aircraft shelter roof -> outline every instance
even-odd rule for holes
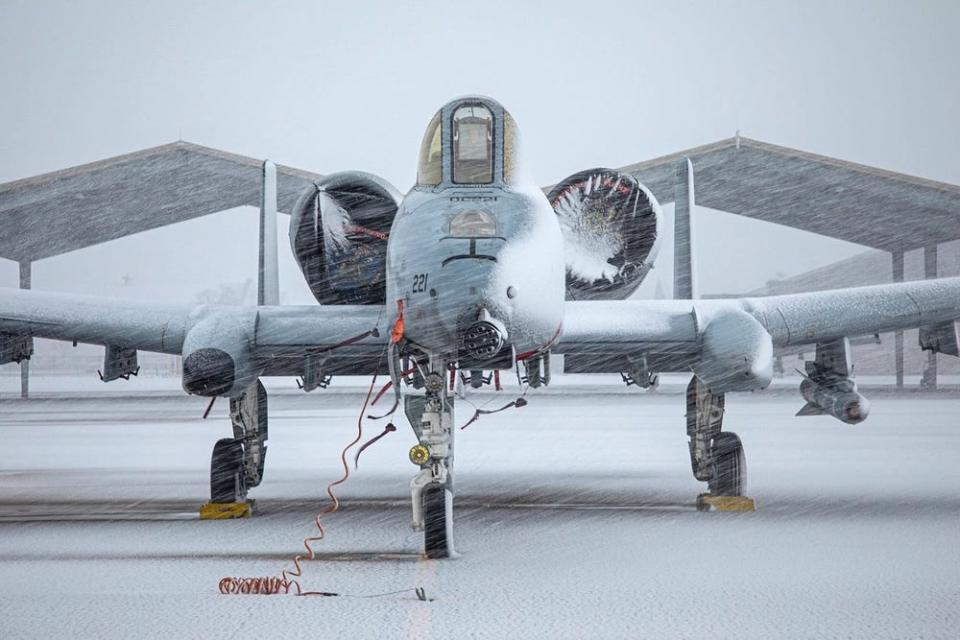
[[[696,204],[706,207],[792,227],[888,251],[907,250],[960,238],[960,186],[934,181],[774,145],[742,137],[735,137],[621,168],[647,186],[661,203],[673,202],[676,164],[686,156],[693,162]]]
[[[673,202],[676,164],[686,156],[693,161],[697,204],[890,251],[906,250],[960,238],[960,186],[947,184],[738,137],[690,149],[622,168],[643,182],[662,203]],[[33,261],[243,205],[260,206],[261,161],[182,141],[0,185],[0,257],[21,261]],[[278,209],[289,212],[300,192],[321,174],[278,165]]]
[[[0,257],[21,261],[42,259],[122,237],[244,205],[259,207],[261,195],[261,169],[263,161],[181,141],[0,185]],[[301,191],[321,175],[278,165],[277,170],[279,209],[288,213]]]

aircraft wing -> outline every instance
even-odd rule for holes
[[[209,305],[196,306],[139,302],[78,295],[0,288],[0,365],[32,354],[30,338],[35,337],[103,345],[116,349],[141,350],[179,355],[186,350],[210,347],[239,352],[264,369],[264,375],[302,375],[308,357],[314,356],[340,368],[337,372],[326,366],[325,372],[372,373],[378,356],[384,349],[389,331],[385,329],[384,306],[233,306]]]
[[[752,359],[759,361],[772,356],[773,349],[808,344],[821,344],[852,337],[920,327],[929,345],[944,353],[957,354],[955,321],[960,319],[960,278],[941,279],[858,288],[756,298],[716,300],[599,301],[567,302],[563,332],[554,350],[565,355],[565,370],[575,372],[615,372],[635,370],[642,365],[653,372],[719,370]]]

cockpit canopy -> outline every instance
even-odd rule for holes
[[[417,185],[435,187],[443,184],[447,186],[512,184],[518,179],[518,132],[514,120],[502,106],[490,99],[477,97],[459,99],[447,104],[431,119],[424,136],[419,156]]]

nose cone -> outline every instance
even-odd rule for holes
[[[870,409],[869,401],[863,396],[859,394],[852,394],[855,396],[845,404],[841,416],[841,420],[848,424],[857,424],[863,421],[868,417]]]
[[[183,361],[183,371],[182,384],[185,391],[190,394],[205,396],[216,396],[226,394],[234,385],[236,374],[236,366],[231,356],[222,350],[213,348],[203,348],[191,352]]]

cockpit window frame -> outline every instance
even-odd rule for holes
[[[498,116],[489,106],[480,101],[458,103],[451,111],[449,117],[449,137],[451,146],[450,153],[451,182],[456,185],[477,186],[491,185],[497,183],[497,159],[500,151],[500,147],[497,140]],[[488,165],[489,174],[489,179],[478,179],[466,176],[458,176],[459,163],[464,160],[455,156],[457,149],[453,149],[454,140],[462,123],[458,120],[458,114],[466,109],[479,109],[486,112],[489,119],[489,124],[486,154],[486,159],[478,159]],[[467,116],[460,119],[465,119],[471,116]],[[462,171],[467,171],[465,166]]]
[[[499,151],[504,143],[504,131],[503,122],[506,111],[497,101],[481,96],[469,96],[449,102],[441,108],[442,178],[440,184],[428,184],[420,181],[418,162],[418,179],[414,189],[435,192],[440,192],[449,189],[481,191],[485,189],[500,188],[510,188],[512,183],[504,180],[504,156]],[[471,104],[484,106],[493,116],[493,161],[494,165],[492,182],[475,184],[469,183],[457,183],[453,181],[453,150],[452,121],[453,115],[460,107]],[[421,151],[424,144],[421,140]]]

